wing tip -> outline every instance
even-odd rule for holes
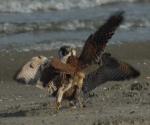
[[[120,10],[115,12],[109,17],[111,18],[108,18],[107,23],[111,24],[110,25],[110,27],[117,27],[115,29],[124,21],[124,17],[125,11],[124,10]]]
[[[112,16],[112,18],[116,18],[114,19],[118,20],[118,22],[119,24],[123,22],[124,18],[125,11],[123,10],[118,10],[120,11],[116,11]]]
[[[140,76],[141,75],[140,71],[137,70],[133,68],[132,71],[133,71],[132,78],[136,78]]]

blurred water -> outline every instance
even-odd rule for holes
[[[125,22],[122,24],[113,37],[109,43],[112,44],[127,42],[141,42],[150,41],[150,13],[150,1],[148,0],[112,0],[0,0],[0,47],[1,51],[9,50],[14,49],[19,51],[35,49],[38,50],[46,50],[53,49],[57,48],[63,44],[69,44],[78,46],[82,46],[87,37],[96,30],[99,26],[103,24],[106,19],[114,12],[118,10],[125,10]]]

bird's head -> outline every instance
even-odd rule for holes
[[[70,46],[63,46],[59,49],[58,53],[59,57],[63,63],[66,63],[68,58],[71,56],[76,56],[76,49]]]

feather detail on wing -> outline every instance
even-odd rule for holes
[[[90,35],[86,41],[81,54],[79,58],[81,65],[82,66],[87,66],[94,62],[97,58],[98,57],[99,57],[101,53],[104,49],[108,41],[113,35],[115,31],[123,21],[124,18],[123,17],[124,12],[123,11],[119,11],[114,14],[99,28],[94,34]]]
[[[76,67],[71,65],[68,63],[66,64],[61,62],[61,60],[56,58],[53,58],[51,61],[51,65],[57,72],[61,73],[62,72],[66,74],[72,74],[76,73]]]
[[[138,77],[140,74],[140,72],[130,65],[126,63],[118,61],[118,60],[110,56],[112,55],[105,53],[102,56],[102,66],[101,66],[94,72],[90,73],[87,77],[86,82],[85,80],[85,85],[86,91],[89,91],[94,89],[98,86],[108,81],[118,81],[129,80],[129,79]]]

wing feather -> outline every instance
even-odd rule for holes
[[[94,89],[100,85],[108,81],[118,81],[129,80],[129,79],[138,77],[140,74],[140,72],[130,65],[124,62],[121,62],[114,58],[110,56],[108,56],[104,54],[104,56],[102,56],[103,63],[102,66],[101,66],[95,71],[89,74],[88,75],[85,81],[85,85],[84,87],[86,91],[87,92],[88,92]]]
[[[104,49],[108,41],[113,35],[115,31],[119,26],[122,22],[124,18],[123,17],[123,13],[124,13],[123,11],[119,11],[114,14],[99,28],[94,34],[90,35],[86,41],[80,56],[79,58],[81,65],[85,65],[85,66],[89,65],[96,60],[96,59],[101,53]]]

